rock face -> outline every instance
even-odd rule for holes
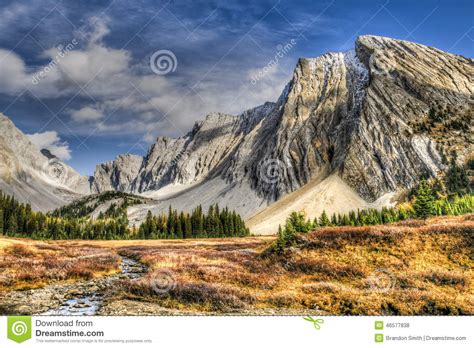
[[[204,121],[197,123],[187,136],[177,139],[159,138],[138,167],[139,159],[134,157],[123,178],[118,172],[126,164],[122,157],[107,165],[108,171],[99,166],[94,181],[112,183],[111,188],[160,197],[160,193],[173,186],[172,195],[165,196],[163,203],[154,207],[156,211],[162,210],[170,204],[178,208],[190,208],[189,202],[206,204],[223,203],[235,208],[248,217],[290,193],[302,189],[310,182],[312,187],[335,175],[339,178],[330,180],[350,189],[369,204],[383,196],[413,186],[422,175],[436,176],[443,167],[439,150],[443,144],[437,143],[429,131],[421,131],[413,125],[428,118],[429,111],[434,105],[461,113],[468,113],[469,127],[467,134],[447,128],[443,137],[452,139],[450,150],[456,149],[461,156],[469,155],[473,151],[472,126],[474,61],[470,59],[443,52],[437,49],[410,42],[375,36],[362,36],[357,39],[354,50],[342,53],[329,53],[317,58],[305,58],[298,61],[293,77],[276,103],[268,103],[237,116],[209,114]],[[325,210],[338,211],[338,207],[327,204]],[[134,211],[138,221],[144,212]],[[95,189],[101,191],[101,186],[96,184]]]
[[[4,115],[0,113],[0,190],[8,194],[15,196],[19,201],[31,203],[34,210],[46,211],[65,204],[78,197],[90,193],[89,177],[83,177],[67,165],[52,155],[49,151],[36,148],[30,141],[28,137],[24,134]]]
[[[252,132],[265,117],[274,110],[275,103],[267,103],[259,107],[245,112],[239,116],[235,116],[219,113],[213,113],[206,116],[205,120],[196,123],[193,129],[184,137],[176,139],[161,137],[151,146],[146,156],[123,155],[119,156],[113,161],[97,166],[92,187],[94,192],[101,192],[112,189],[136,193],[143,193],[157,191],[168,185],[191,185],[223,173],[224,165],[228,167],[231,161],[244,160],[235,155],[236,150],[242,150],[251,137]],[[246,156],[250,154],[251,149],[249,148],[239,156]],[[231,181],[236,179],[230,176]]]
[[[118,191],[130,191],[132,183],[136,180],[143,161],[143,157],[134,155],[119,155],[114,161],[110,161],[99,165],[96,167],[95,176],[91,188],[93,192]]]

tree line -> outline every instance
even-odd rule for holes
[[[98,219],[94,220],[87,217],[74,218],[69,216],[65,217],[59,217],[54,214],[48,214],[32,211],[30,204],[20,203],[14,198],[0,191],[0,234],[15,237],[24,237],[37,239],[124,239],[129,238],[128,219],[122,216],[116,219],[110,218]]]
[[[249,231],[246,227],[241,217],[234,211],[230,211],[226,208],[221,211],[217,205],[210,207],[207,214],[203,214],[200,206],[193,210],[192,215],[174,210],[170,207],[168,215],[153,216],[149,212],[146,220],[138,229],[134,227],[130,228],[126,212],[128,204],[138,202],[125,200],[121,205],[111,204],[107,210],[99,214],[95,220],[88,215],[93,212],[83,204],[76,203],[50,213],[34,212],[30,204],[20,203],[15,198],[3,193],[0,189],[0,235],[38,239],[70,239],[103,240],[143,238],[195,238],[218,237],[233,237],[249,235]],[[76,213],[80,217],[75,217]]]
[[[233,237],[241,237],[250,235],[249,229],[245,225],[243,219],[234,211],[230,211],[227,207],[221,210],[217,204],[211,205],[208,209],[207,214],[203,213],[201,205],[192,210],[191,214],[177,211],[170,206],[167,214],[161,214],[154,217],[149,210],[145,221],[140,227],[138,233],[138,238],[145,239],[171,239],[176,238],[180,239],[193,238],[210,238]]]
[[[100,218],[105,218],[107,217],[116,218],[120,216],[126,215],[126,211],[129,206],[143,203],[144,199],[138,196],[123,192],[107,191],[100,194],[88,196],[77,200],[67,205],[57,208],[48,214],[54,217],[73,218],[88,217],[102,204],[108,201],[114,200],[118,203],[112,203],[108,209],[104,212],[102,212]]]

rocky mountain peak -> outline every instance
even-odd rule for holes
[[[385,195],[411,187],[419,180],[420,175],[437,175],[443,168],[440,155],[443,145],[438,143],[429,132],[424,132],[415,123],[426,118],[434,102],[458,110],[472,104],[473,87],[468,77],[473,75],[472,60],[415,43],[376,36],[359,36],[352,51],[328,53],[316,58],[302,58],[298,60],[291,80],[275,103],[266,103],[236,116],[216,112],[207,115],[203,121],[197,122],[189,134],[178,139],[161,138],[153,145],[139,170],[132,192],[157,192],[166,187],[186,187],[184,192],[173,191],[176,198],[165,203],[185,207],[184,201],[196,194],[209,203],[226,202],[246,216],[307,185],[314,185],[335,174],[339,179],[330,182],[342,182],[365,202],[372,202]],[[466,138],[451,141],[450,151],[456,142],[460,145]],[[459,152],[472,151],[472,143]],[[446,129],[446,133],[456,138],[454,130]],[[208,191],[201,193],[201,187],[207,187]],[[208,187],[212,181],[215,189]]]
[[[291,207],[319,214],[323,208],[328,212],[344,211],[335,195],[340,194],[351,198],[352,208],[385,205],[396,193],[416,185],[421,175],[436,176],[445,168],[441,158],[455,150],[460,159],[472,154],[474,144],[472,126],[474,63],[471,59],[447,53],[434,48],[406,41],[368,35],[357,37],[353,51],[326,53],[320,57],[299,59],[290,80],[275,103],[267,102],[236,116],[217,112],[210,113],[202,121],[196,122],[190,133],[178,138],[158,137],[145,156],[122,155],[113,160],[97,166],[91,186],[92,192],[116,190],[145,195],[159,199],[155,205],[136,209],[134,218],[139,221],[149,209],[159,213],[171,205],[177,209],[190,209],[199,204],[206,206],[216,203],[227,205],[248,218],[258,211],[277,211],[278,202],[285,197],[292,197]],[[15,141],[16,156],[21,157],[21,153],[35,153],[30,162],[32,167],[49,160],[20,135],[10,130],[10,135],[3,140],[5,152],[12,151],[9,142]],[[14,127],[6,118],[0,115],[0,126],[6,129]],[[318,195],[323,203],[308,203],[310,199],[307,192]],[[273,217],[265,226],[284,222]]]

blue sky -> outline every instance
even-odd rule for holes
[[[308,1],[153,1],[142,0],[74,1],[32,0],[28,1],[1,1],[0,9],[0,110],[12,119],[19,128],[33,137],[38,146],[48,147],[83,174],[92,174],[96,164],[112,159],[121,152],[143,154],[157,136],[182,136],[190,130],[195,121],[214,111],[236,114],[267,101],[275,101],[290,78],[298,57],[314,57],[329,51],[341,51],[352,49],[357,35],[370,34],[410,40],[473,58],[474,22],[474,2],[466,0],[374,1],[318,0]],[[164,75],[167,65],[157,65],[160,60],[152,59],[154,52],[167,50],[171,60],[170,71]],[[284,46],[289,47],[275,65],[268,64]]]

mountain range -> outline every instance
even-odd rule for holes
[[[186,136],[178,138],[159,137],[144,156],[125,154],[97,166],[93,177],[84,177],[43,149],[36,148],[29,140],[7,117],[0,114],[0,189],[23,201],[31,202],[34,210],[47,210],[63,205],[81,196],[109,191],[122,191],[148,197],[147,203],[130,207],[128,213],[131,223],[141,222],[149,209],[155,213],[166,210],[170,205],[179,210],[190,210],[200,203],[205,208],[214,203],[234,209],[244,217],[252,232],[260,234],[273,233],[291,211],[302,210],[313,217],[325,210],[329,213],[394,204],[401,195],[418,182],[421,176],[437,176],[445,169],[446,158],[455,153],[458,161],[473,157],[474,63],[471,59],[412,42],[376,36],[359,36],[356,41],[354,49],[346,52],[324,54],[318,58],[300,58],[291,79],[276,102],[269,102],[236,116],[213,112],[196,124]]]

